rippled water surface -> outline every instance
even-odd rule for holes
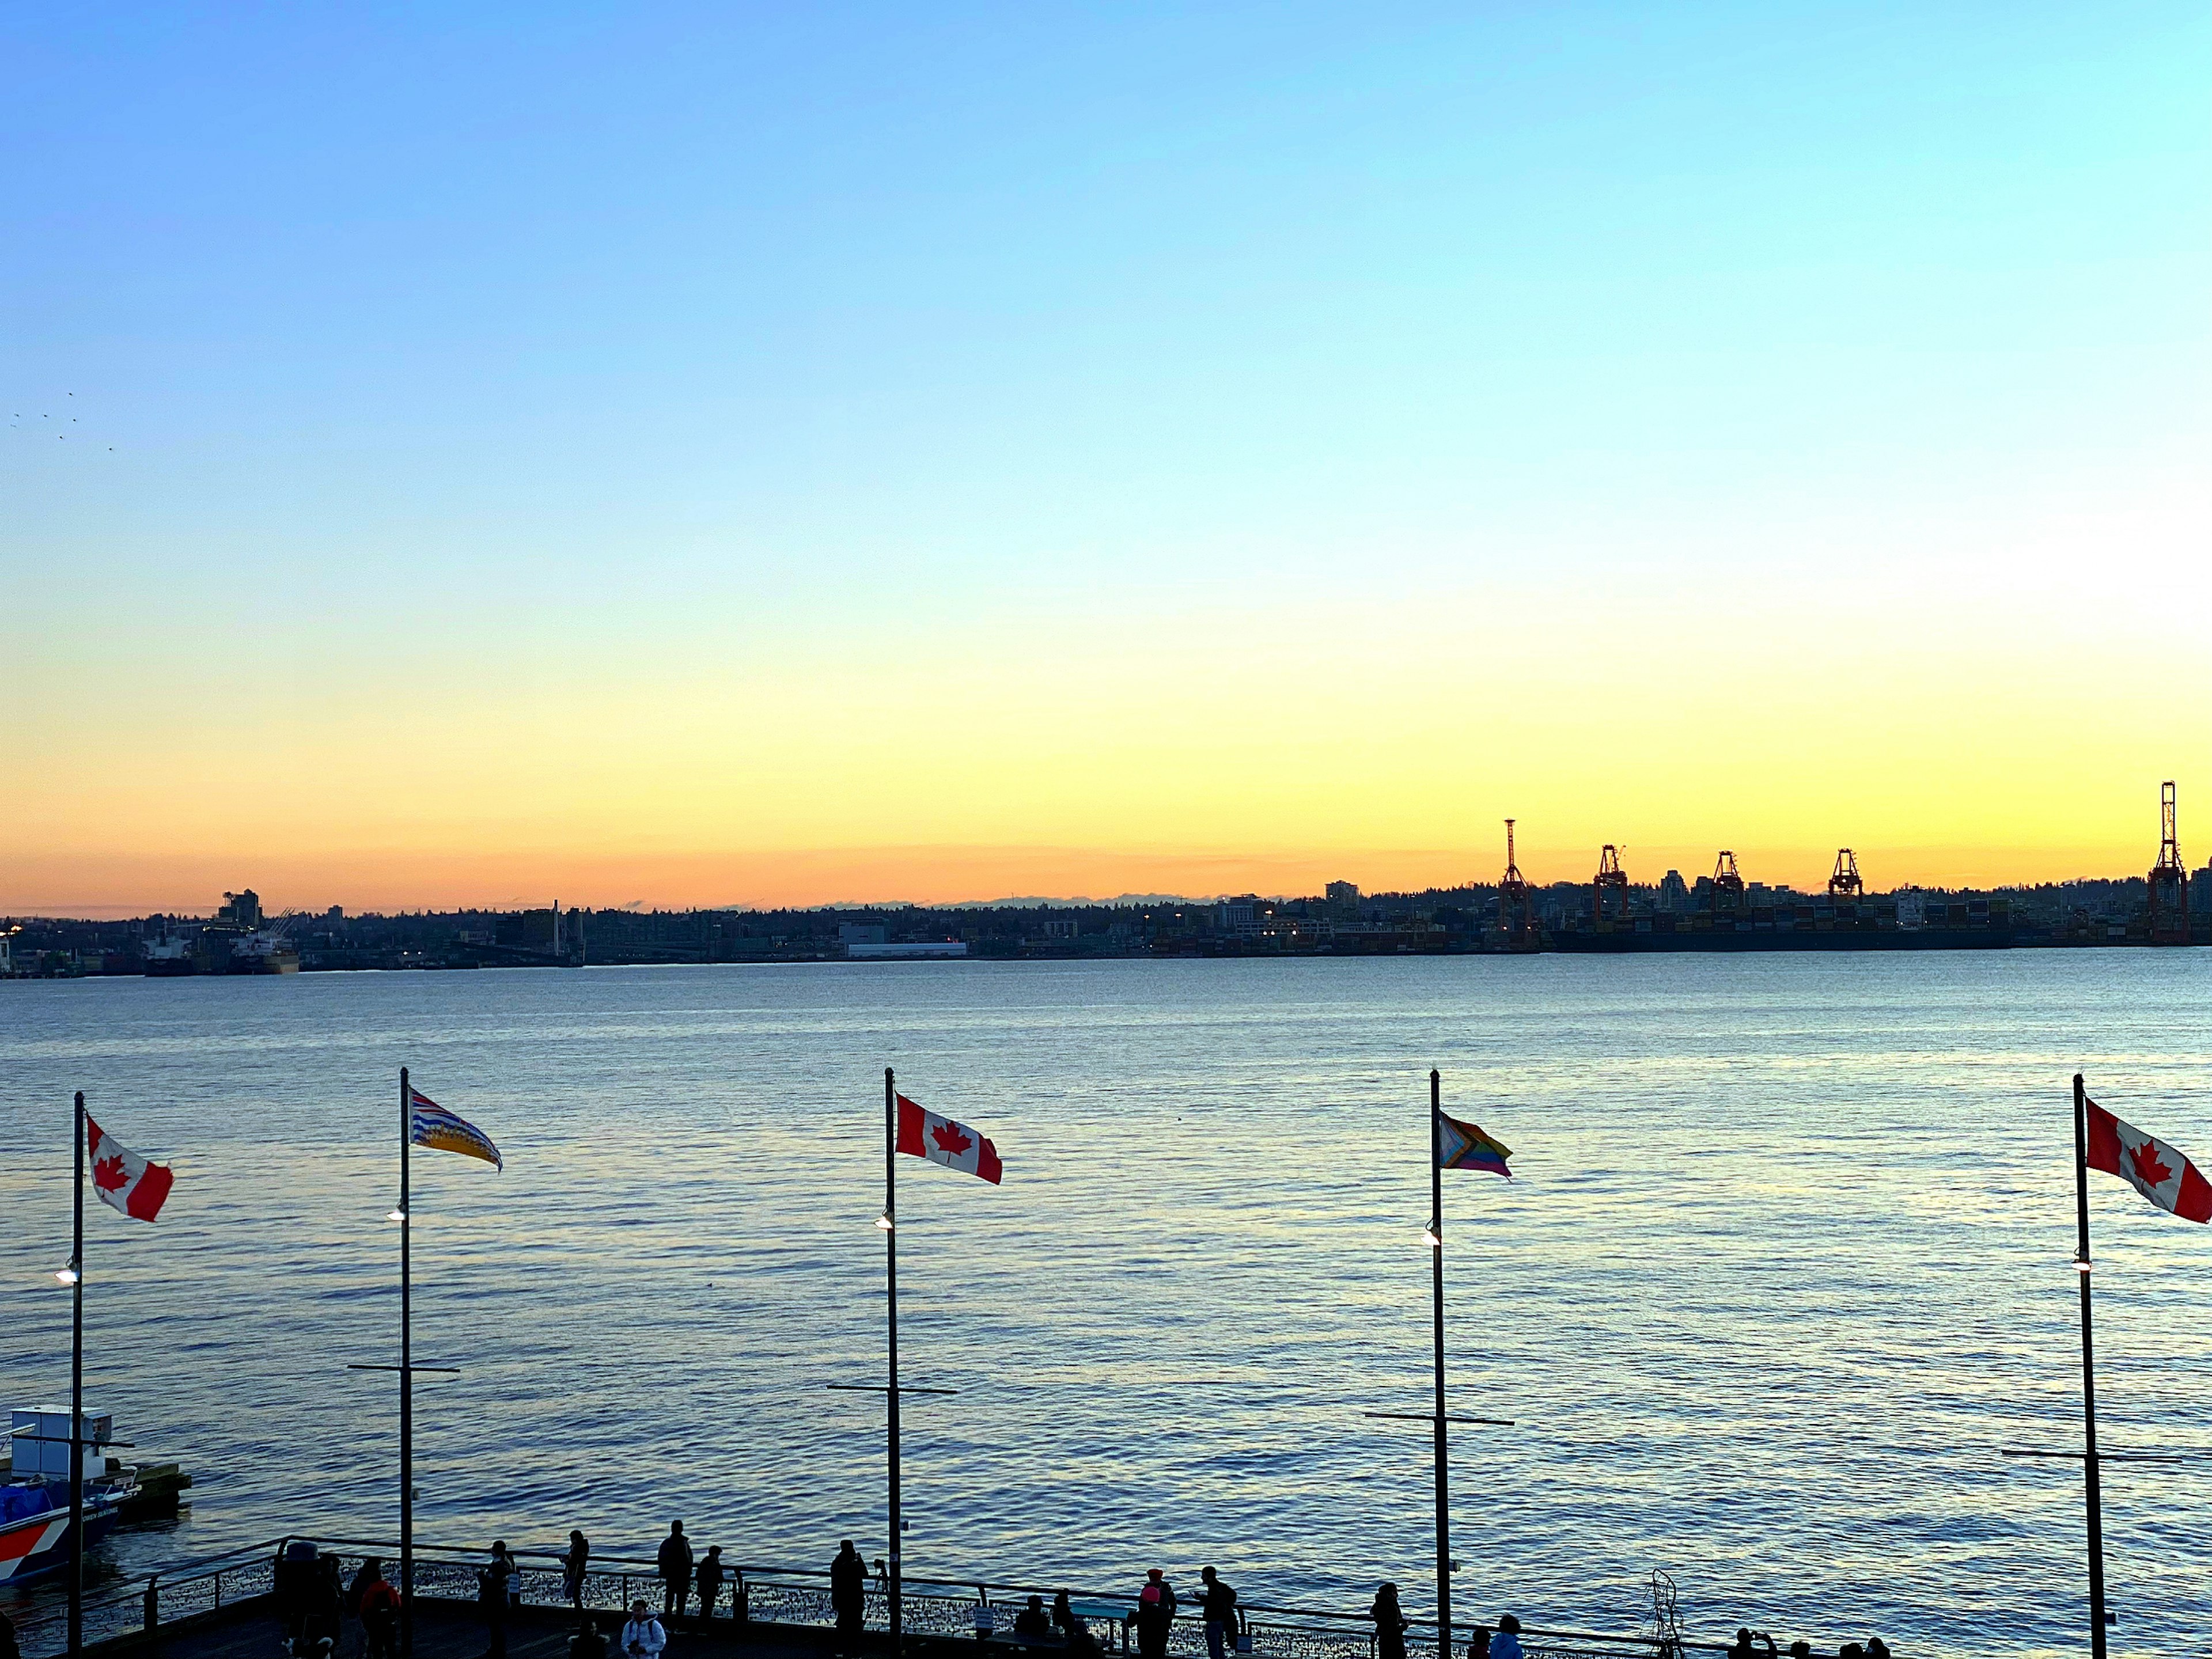
[[[737,1559],[818,1565],[845,1533],[882,1549],[881,1406],[823,1385],[881,1378],[882,1067],[917,1098],[991,1133],[1007,1165],[1001,1188],[902,1159],[900,1195],[904,1380],[960,1390],[907,1412],[910,1572],[1117,1585],[1157,1564],[1181,1580],[1211,1561],[1253,1599],[1358,1607],[1384,1576],[1427,1606],[1434,1565],[1427,1431],[1362,1413],[1425,1408],[1430,1364],[1425,1071],[1441,1067],[1448,1104],[1512,1145],[1518,1179],[1446,1176],[1452,1407],[1518,1426],[1455,1430],[1454,1527],[1462,1607],[1582,1627],[1633,1628],[1652,1567],[1674,1575],[1694,1633],[1755,1624],[1825,1644],[1877,1630],[1902,1652],[2040,1653],[2086,1646],[2079,1466],[2001,1458],[1999,1447],[2079,1444],[2069,1074],[2079,1066],[2106,1104],[2212,1163],[2203,951],[2015,952],[1978,956],[859,965],[0,983],[1,1379],[15,1401],[66,1397],[68,1301],[46,1276],[68,1249],[70,1091],[125,1143],[175,1163],[176,1194],[155,1227],[89,1206],[88,1395],[147,1455],[181,1457],[197,1480],[188,1519],[105,1546],[111,1568],[141,1568],[297,1529],[386,1537],[394,1530],[395,1385],[345,1365],[395,1357],[397,1069],[495,1135],[507,1168],[417,1154],[416,1358],[463,1368],[418,1395],[422,1536],[551,1544],[580,1524],[603,1552],[644,1553],[673,1515]],[[2098,1176],[2100,1388],[2108,1445],[2212,1445],[2202,1378],[2212,1341],[2212,1237]],[[2106,1525],[2119,1654],[2174,1654],[2212,1626],[2212,1496],[2191,1469],[2140,1464],[2108,1470]]]

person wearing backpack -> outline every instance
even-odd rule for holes
[[[356,1612],[363,1631],[365,1659],[392,1659],[396,1653],[397,1626],[400,1600],[398,1591],[382,1575],[380,1561],[374,1558],[366,1560],[356,1583]]]

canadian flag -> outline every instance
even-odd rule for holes
[[[174,1176],[167,1166],[149,1162],[107,1136],[88,1115],[85,1121],[93,1184],[100,1200],[126,1215],[151,1222],[155,1218],[172,1187]]]
[[[2166,1143],[2128,1124],[2091,1101],[2087,1101],[2087,1162],[2089,1167],[2120,1176],[2157,1206],[2201,1224],[2212,1220],[2212,1187],[2188,1159]]]
[[[993,1143],[971,1128],[928,1111],[902,1095],[896,1098],[897,1119],[896,1151],[919,1156],[999,1185],[1002,1179],[1002,1164]]]

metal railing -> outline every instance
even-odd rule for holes
[[[237,1602],[267,1596],[274,1588],[273,1565],[283,1540],[269,1540],[192,1562],[177,1569],[94,1590],[86,1597],[82,1609],[84,1641],[88,1644],[137,1632]],[[67,1651],[68,1612],[63,1605],[16,1619],[17,1639],[25,1659],[39,1659]]]
[[[248,1547],[118,1588],[86,1601],[83,1624],[88,1644],[127,1635],[274,1593],[274,1564],[289,1539]],[[1134,1593],[1009,1583],[908,1579],[902,1580],[902,1628],[914,1637],[970,1639],[1009,1634],[1014,1613],[1033,1594],[1049,1601],[1063,1589],[1104,1646],[1131,1650]],[[827,1571],[731,1563],[712,1621],[817,1630],[835,1626]],[[1252,1659],[1377,1659],[1377,1637],[1365,1614],[1249,1602],[1243,1606],[1243,1630]],[[1520,1633],[1528,1659],[1662,1659],[1728,1651],[1725,1644],[1529,1627]],[[578,1600],[586,1612],[618,1615],[641,1597],[658,1613],[662,1604],[662,1583],[655,1562],[602,1557],[585,1574]],[[417,1600],[451,1603],[477,1603],[485,1550],[417,1544],[413,1562]],[[554,1551],[515,1550],[524,1606],[570,1606],[564,1569]],[[23,1659],[49,1659],[66,1650],[66,1612],[55,1608],[18,1623]],[[383,1561],[387,1577],[398,1580],[397,1547],[382,1540],[320,1539],[321,1553],[337,1557],[345,1583],[369,1556]],[[1181,1610],[1170,1634],[1169,1659],[1201,1659],[1206,1651],[1202,1621],[1194,1603]],[[1439,1659],[1435,1621],[1415,1619],[1406,1632],[1407,1659]],[[876,1577],[866,1590],[866,1622],[872,1632],[888,1628],[887,1586]],[[1462,1656],[1474,1624],[1455,1620],[1453,1653]],[[695,1594],[684,1629],[698,1628]]]

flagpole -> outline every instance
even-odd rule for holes
[[[82,1599],[84,1538],[82,1423],[82,1314],[84,1266],[83,1234],[83,1192],[86,1152],[86,1115],[84,1094],[78,1091],[74,1097],[74,1150],[72,1282],[72,1321],[70,1498],[70,1549],[68,1603],[68,1652],[75,1659],[82,1650]]]
[[[894,1072],[887,1066],[884,1074],[885,1145],[885,1229],[887,1286],[888,1376],[888,1495],[889,1529],[887,1607],[890,1655],[896,1659],[901,1649],[902,1618],[902,1601],[900,1401],[898,1368],[896,1236],[896,1105]]]
[[[400,1425],[400,1577],[399,1659],[412,1659],[413,1546],[411,1299],[410,1152],[411,1139],[411,1091],[407,1067],[399,1072],[399,1199],[401,1251],[399,1404]]]
[[[2083,1079],[2078,1073],[2073,1079],[2076,1168],[2078,1244],[2075,1262],[2079,1281],[2083,1384],[2085,1495],[2092,1625],[2092,1659],[2106,1659],[2106,1611],[2101,1526],[2100,1476],[2095,1422],[2090,1249],[2087,1188],[2086,1097]]]
[[[1445,1393],[1443,1231],[1442,1215],[1440,1073],[1433,1067],[1431,1073],[1431,1145],[1432,1257],[1435,1491],[1437,1585],[1438,1659],[1449,1659],[1451,1643],[1450,1577]]]

